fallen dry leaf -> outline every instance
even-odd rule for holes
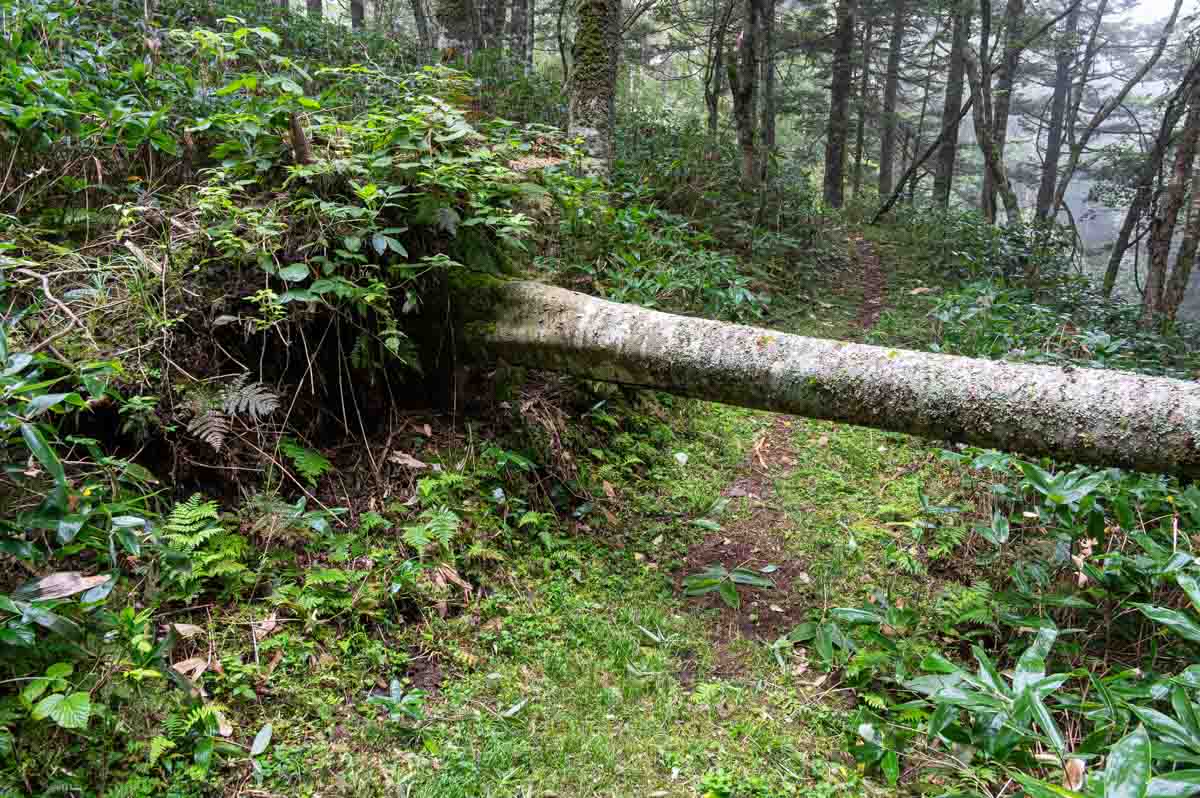
[[[1085,769],[1085,764],[1083,760],[1075,758],[1067,760],[1064,770],[1064,787],[1069,790],[1076,791],[1081,791],[1084,785]]]
[[[185,638],[189,638],[204,634],[205,629],[199,625],[184,623],[174,623],[170,625],[179,635]]]
[[[388,458],[389,461],[400,466],[417,470],[427,469],[429,465],[419,460],[407,453],[399,451],[394,451]]]
[[[192,681],[197,681],[202,674],[208,669],[208,660],[204,657],[192,657],[172,664],[172,669]]]
[[[276,613],[272,612],[269,616],[262,621],[252,624],[252,632],[255,640],[260,641],[276,630],[278,625]]]

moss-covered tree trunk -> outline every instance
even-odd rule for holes
[[[1200,476],[1200,384],[1112,371],[1018,364],[893,349],[794,336],[768,330],[646,310],[532,282],[476,282],[458,293],[464,319],[458,341],[472,351],[524,366],[563,371],[591,379],[654,388],[717,402],[844,422],[1033,455],[1049,455],[1064,460]]]
[[[728,56],[729,81],[733,106],[733,114],[739,146],[742,156],[741,178],[744,186],[751,187],[757,183],[759,175],[757,153],[757,98],[759,78],[758,57],[758,37],[761,25],[762,0],[745,0],[744,5],[743,27],[737,38],[736,51]]]
[[[577,29],[572,49],[572,67],[570,83],[569,136],[582,138],[587,158],[584,171],[594,176],[606,179],[611,171],[615,109],[615,91],[619,59],[620,33],[620,0],[577,0]]]

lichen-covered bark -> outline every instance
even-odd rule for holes
[[[467,318],[460,342],[520,365],[563,371],[592,379],[654,388],[713,401],[850,423],[1033,455],[1048,455],[1070,461],[1200,476],[1200,384],[1110,371],[1015,364],[814,339],[697,318],[683,317],[611,302],[533,282],[475,284],[459,292]]]
[[[965,71],[965,55],[973,7],[964,0],[958,0],[952,10],[952,39],[942,119],[942,136],[936,164],[933,188],[933,199],[936,204],[944,208],[948,207],[956,162],[959,135],[957,119],[961,119],[961,111]]]
[[[846,155],[846,145],[849,128],[849,100],[851,88],[852,70],[851,58],[853,49],[856,5],[855,0],[837,0],[837,23],[830,89],[830,106],[827,124],[823,194],[824,201],[829,207],[840,208],[844,200],[844,174]]]
[[[620,0],[579,0],[576,6],[578,25],[572,49],[572,69],[570,81],[569,136],[582,138],[587,158],[584,172],[606,179],[611,169],[614,119],[614,101],[619,55],[620,33]]]

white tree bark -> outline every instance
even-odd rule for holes
[[[717,402],[843,422],[1031,455],[1048,455],[1067,461],[1200,476],[1200,387],[1198,383],[1112,371],[1018,364],[894,349],[795,336],[764,329],[668,314],[611,302],[534,282],[514,281],[459,291],[466,315],[462,333],[469,347],[520,365],[562,371],[590,379],[654,388]]]

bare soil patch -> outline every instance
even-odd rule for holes
[[[862,289],[863,297],[858,316],[858,324],[865,331],[871,329],[878,320],[887,303],[886,287],[887,278],[880,259],[871,244],[859,235],[853,239],[856,250],[857,260],[862,269]]]
[[[741,606],[737,609],[729,608],[716,593],[688,600],[693,607],[719,610],[718,628],[713,630],[719,644],[738,637],[772,641],[788,633],[799,623],[809,606],[798,598],[809,579],[803,562],[787,552],[782,542],[792,521],[774,503],[774,482],[797,464],[791,441],[794,421],[779,415],[757,440],[737,476],[722,494],[750,511],[690,548],[676,579],[677,592],[682,595],[684,578],[719,563],[729,570],[740,567],[759,573],[775,582],[775,589],[740,588]],[[718,653],[721,667],[725,667],[725,658]]]

